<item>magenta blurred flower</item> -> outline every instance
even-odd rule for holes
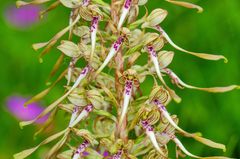
[[[12,25],[16,27],[18,27],[23,28],[28,27],[35,23],[39,21],[39,13],[41,9],[39,6],[30,5],[24,6],[20,8],[16,8],[15,4],[10,6],[8,6],[5,11],[5,17],[8,22]]]
[[[108,151],[104,151],[103,153],[103,157],[108,157],[109,156],[109,152]]]
[[[9,111],[17,118],[21,120],[27,121],[25,120],[31,120],[38,116],[43,110],[44,108],[39,105],[38,103],[34,103],[30,104],[26,107],[24,107],[24,103],[28,100],[27,99],[20,96],[10,96],[7,100],[7,106]],[[41,118],[35,123],[42,123],[46,121],[48,117],[49,116],[45,116]]]

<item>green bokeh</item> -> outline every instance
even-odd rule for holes
[[[190,10],[167,3],[162,0],[150,0],[148,6],[150,10],[158,6],[168,10],[169,14],[167,19],[162,24],[162,26],[173,40],[181,46],[189,50],[211,53],[222,54],[228,58],[229,62],[225,64],[221,61],[208,61],[202,60],[175,50],[168,46],[164,49],[175,51],[175,57],[173,63],[169,66],[186,82],[198,86],[221,86],[233,84],[240,84],[240,20],[240,0],[192,0],[204,8],[203,14],[197,14],[194,10]],[[12,154],[17,152],[23,149],[28,148],[39,142],[39,140],[34,140],[32,136],[37,127],[31,126],[21,130],[18,125],[18,121],[7,111],[5,101],[6,97],[10,95],[19,94],[25,96],[31,96],[46,88],[45,82],[54,63],[61,53],[55,49],[44,58],[44,63],[39,64],[38,59],[38,53],[34,52],[31,47],[31,43],[46,41],[68,24],[68,19],[69,11],[61,7],[51,12],[47,17],[37,24],[26,30],[19,30],[9,25],[5,20],[4,11],[7,6],[14,3],[14,1],[5,0],[1,0],[0,11],[1,16],[0,23],[0,97],[0,159],[5,159],[12,158]],[[169,106],[169,111],[179,116],[180,120],[180,126],[190,132],[200,131],[206,137],[227,145],[228,151],[223,155],[240,158],[240,110],[239,103],[240,91],[234,91],[222,94],[213,94],[186,89],[180,90],[176,88],[178,94],[182,97],[183,101],[179,104],[171,103]],[[189,139],[181,138],[183,143],[192,152],[203,156],[212,155],[222,155],[223,153],[219,150],[214,150]],[[46,98],[42,103],[46,105],[61,95],[62,91],[61,86],[57,86]],[[150,91],[151,80],[149,78],[149,82],[143,85],[145,93]],[[40,149],[40,152],[45,151],[47,146]],[[63,63],[62,68],[67,67],[67,63]],[[63,118],[60,122],[66,122]],[[29,158],[37,158],[36,152],[35,157]]]

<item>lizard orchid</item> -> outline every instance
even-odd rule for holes
[[[93,58],[95,49],[96,41],[96,36],[98,28],[99,18],[101,17],[97,16],[93,16],[91,23],[90,31],[91,33],[91,47],[90,62],[91,62]]]
[[[77,159],[81,158],[82,153],[84,152],[86,148],[90,146],[90,145],[89,141],[85,140],[82,144],[80,144],[76,151],[75,151],[73,156],[72,159]]]
[[[157,54],[153,47],[154,46],[148,45],[147,48],[148,52],[152,62],[153,62],[155,69],[156,72],[161,82],[165,85],[166,85],[162,77],[160,69],[159,62],[157,56]]]
[[[77,124],[84,118],[86,118],[89,114],[89,113],[93,111],[93,107],[94,108],[92,104],[88,105],[82,110],[82,111],[75,119],[69,126],[69,127],[73,127]]]
[[[123,80],[120,82],[124,84],[124,88],[123,103],[121,114],[119,122],[120,126],[121,125],[126,115],[130,100],[132,95],[133,89],[134,86],[138,87],[139,86],[139,82],[136,76],[136,71],[131,69],[128,70],[123,73],[123,75],[120,80]]]
[[[189,134],[187,132],[183,130],[177,125],[176,124],[172,119],[168,112],[167,111],[164,105],[157,99],[156,99],[153,101],[156,106],[157,106],[159,110],[165,118],[169,121],[171,125],[179,131],[183,133]]]
[[[182,48],[175,44],[164,30],[158,25],[154,28],[159,31],[163,37],[167,40],[168,43],[176,49],[183,52],[187,53],[200,58],[208,60],[219,60],[223,59],[226,64],[228,61],[226,57],[225,59],[225,57],[221,55],[217,55],[202,53],[197,53],[190,51],[188,51]]]
[[[180,96],[179,98],[178,96],[175,92],[175,91],[168,87],[168,86],[165,82],[163,78],[161,73],[160,66],[157,55],[157,53],[153,47],[152,45],[148,45],[147,48],[150,58],[153,63],[154,67],[158,77],[162,83],[166,88],[167,89],[174,100],[179,103],[181,100]]]
[[[197,133],[189,133],[182,129],[175,123],[170,115],[166,109],[165,105],[159,100],[158,99],[154,99],[153,103],[157,106],[159,110],[162,114],[173,127],[185,136],[188,137],[194,138],[196,140],[208,146],[215,148],[222,149],[224,151],[226,150],[225,146],[219,143],[216,143],[208,139],[201,137],[201,134]]]
[[[125,36],[121,36],[117,39],[118,40],[113,43],[111,48],[110,49],[109,53],[103,63],[100,67],[96,72],[96,74],[98,74],[103,70],[113,57],[119,50],[123,43],[125,38]]]
[[[147,120],[141,120],[140,123],[141,121],[141,125],[144,129],[146,134],[149,138],[155,148],[161,155],[165,156],[160,147],[159,146],[158,141],[157,143],[156,137],[154,132],[154,128],[151,126]]]
[[[69,124],[69,126],[72,124],[77,117],[79,112],[79,107],[77,106],[76,105],[73,109],[71,117]]]
[[[172,139],[181,150],[187,155],[194,158],[203,158],[195,155],[194,155],[187,150],[184,146],[179,139],[174,136],[173,135]]]
[[[87,75],[90,71],[90,67],[87,65],[81,72],[77,79],[71,88],[61,97],[50,105],[39,115],[34,119],[29,121],[21,122],[20,125],[21,127],[27,125],[34,123],[35,121],[44,116],[50,112],[52,110],[66,98],[74,89],[78,87],[78,86],[81,82]]]
[[[67,77],[67,85],[70,85],[72,74],[75,67],[75,65],[78,60],[77,58],[72,58],[72,59],[69,64],[68,68]]]
[[[132,0],[125,0],[124,4],[122,8],[122,11],[119,21],[117,28],[119,31],[122,26],[125,20],[127,15],[128,15],[130,8],[131,8]]]
[[[172,70],[168,68],[164,68],[163,71],[164,72],[171,78],[173,84],[176,84],[179,88],[183,88],[186,87],[186,88],[199,90],[215,93],[220,93],[230,91],[234,89],[239,89],[240,87],[238,85],[234,85],[223,87],[217,87],[203,88],[192,86],[183,82]]]

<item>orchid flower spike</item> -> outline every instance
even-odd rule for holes
[[[105,67],[113,57],[119,50],[123,42],[124,42],[125,36],[121,36],[116,40],[118,41],[115,41],[110,49],[109,53],[103,63],[100,67],[96,72],[96,75],[100,73]]]
[[[122,10],[122,11],[119,21],[117,28],[119,31],[122,26],[125,20],[127,15],[128,15],[130,8],[131,8],[132,0],[125,0]]]
[[[94,108],[92,104],[90,104],[86,106],[78,116],[79,117],[76,117],[74,121],[72,121],[70,125],[69,126],[69,127],[73,127],[79,123],[80,121],[88,116],[90,112],[92,112]]]
[[[98,16],[93,16],[91,23],[90,31],[91,33],[91,50],[90,59],[89,61],[91,62],[93,58],[95,49],[96,41],[96,36],[98,28],[99,21],[100,17]]]
[[[159,146],[158,141],[157,143],[156,137],[154,132],[154,128],[151,126],[147,120],[141,120],[140,123],[141,121],[141,125],[144,129],[147,136],[148,136],[154,147],[160,154],[166,157],[165,155]]]
[[[76,151],[75,152],[72,158],[73,159],[77,159],[81,158],[81,154],[85,151],[86,148],[90,146],[90,142],[86,140],[81,144],[80,144]]]
[[[32,124],[45,116],[49,116],[46,122],[36,134],[45,131],[55,119],[59,109],[68,113],[68,120],[65,129],[50,136],[34,147],[22,151],[14,155],[14,159],[25,159],[40,147],[51,142],[56,141],[43,158],[50,159],[54,158],[69,159],[78,159],[83,158],[100,159],[104,158],[113,159],[137,158],[152,159],[167,159],[169,154],[168,144],[172,139],[179,153],[183,152],[192,158],[201,158],[192,154],[187,150],[174,134],[178,133],[213,148],[226,150],[225,144],[217,143],[203,137],[198,133],[189,133],[180,128],[178,116],[170,114],[165,107],[173,100],[178,103],[182,100],[164,81],[166,76],[171,78],[172,82],[180,88],[187,88],[212,92],[225,92],[240,88],[240,86],[234,85],[223,87],[204,88],[192,86],[183,82],[172,70],[168,69],[174,58],[174,52],[162,50],[167,42],[176,49],[203,59],[214,60],[227,59],[223,56],[188,51],[176,45],[160,26],[169,14],[167,10],[160,8],[153,9],[149,15],[147,4],[150,0],[53,0],[25,0],[17,0],[17,6],[34,5],[46,3],[52,3],[39,14],[43,15],[59,6],[65,7],[66,11],[72,11],[68,18],[69,24],[46,42],[33,44],[34,50],[43,49],[39,55],[40,61],[52,49],[65,34],[69,34],[67,40],[61,40],[61,44],[56,47],[62,53],[56,62],[50,75],[52,78],[64,62],[65,56],[71,60],[67,67],[50,86],[27,101],[25,105],[41,100],[45,96],[66,76],[67,82],[63,86],[65,92],[32,120],[20,122],[20,127]],[[164,0],[173,4],[202,11],[202,7],[180,0]],[[213,157],[204,157],[204,159],[231,159],[226,157],[215,156]],[[147,53],[148,57],[147,63],[142,63],[142,53]],[[77,61],[89,64],[82,68],[78,68]],[[153,80],[153,86],[147,82],[150,74]],[[79,147],[74,148],[73,144],[80,138]],[[102,72],[107,66],[110,72],[106,73]],[[110,155],[102,155],[102,151],[109,152]],[[144,16],[140,17],[143,9],[146,11]],[[151,94],[146,94],[151,87]],[[91,121],[84,125],[83,121]],[[149,28],[156,31],[150,32]]]

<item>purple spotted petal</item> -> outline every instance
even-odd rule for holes
[[[26,107],[24,107],[24,103],[28,100],[27,99],[20,96],[12,96],[8,98],[6,104],[7,102],[7,107],[10,112],[17,118],[24,121],[31,120],[38,116],[43,110],[44,108],[39,105],[38,103],[34,103],[30,104]],[[48,117],[49,116],[45,116],[36,121],[36,123],[42,123],[46,121]]]
[[[39,21],[39,13],[41,9],[39,6],[31,5],[24,6],[20,8],[16,8],[15,4],[10,6],[8,6],[5,11],[5,17],[8,22],[12,25],[16,27],[18,27],[23,28],[28,27]]]

